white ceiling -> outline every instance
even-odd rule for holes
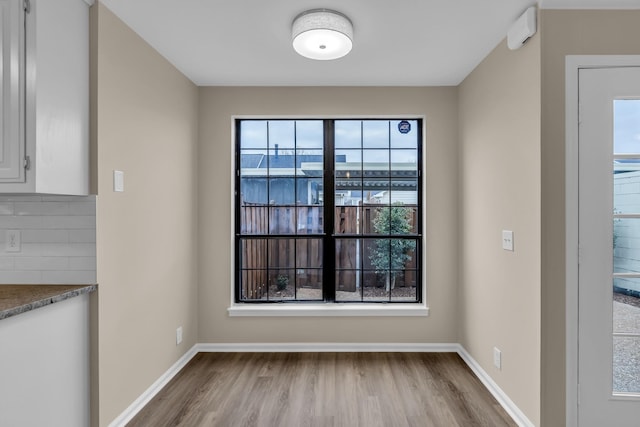
[[[313,0],[100,0],[110,9],[197,85],[250,86],[256,85],[317,86],[438,86],[459,84],[506,35],[508,28],[526,8],[537,3],[533,0],[325,0]],[[298,56],[291,47],[291,22],[300,12],[319,7],[337,10],[349,16],[354,26],[354,49],[346,57],[332,61],[314,61]],[[540,0],[542,8],[640,8],[640,0]]]

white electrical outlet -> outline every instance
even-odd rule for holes
[[[183,329],[181,326],[176,329],[176,345],[178,345],[182,342],[183,338]]]
[[[5,247],[6,252],[21,252],[21,230],[7,230],[6,234]]]
[[[494,365],[497,369],[501,370],[501,351],[496,347],[494,347],[493,352],[493,359]]]

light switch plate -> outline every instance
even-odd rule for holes
[[[502,230],[502,248],[505,250],[510,251],[514,251],[514,240],[513,231],[506,230]]]
[[[114,192],[124,192],[124,172],[119,170],[114,170],[113,173],[113,178]]]

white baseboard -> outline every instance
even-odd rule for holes
[[[432,344],[412,343],[252,343],[250,344],[240,343],[224,344],[196,344],[197,351],[204,352],[458,352],[458,344],[450,343],[436,343]]]
[[[466,350],[463,346],[458,344],[458,353],[460,356],[498,402],[513,419],[519,427],[536,427],[517,406],[495,382],[490,376]]]
[[[109,427],[124,427],[197,353],[202,352],[453,352],[458,353],[498,402],[520,427],[534,427],[534,425],[515,404],[459,343],[435,343],[431,344],[415,343],[249,343],[200,343],[195,345],[172,366],[139,397],[121,414],[109,424]]]
[[[198,352],[197,345],[195,345],[176,362],[124,411],[114,420],[109,425],[109,427],[123,427],[137,415],[137,413],[153,399],[160,391]]]

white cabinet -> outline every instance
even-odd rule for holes
[[[23,54],[23,72],[16,71],[18,83],[11,81],[11,88],[17,92],[16,99],[7,100],[3,83],[3,119],[6,115],[4,106],[10,104],[18,118],[12,117],[9,122],[10,128],[15,125],[17,129],[11,138],[6,137],[5,121],[3,121],[3,153],[8,153],[14,157],[6,162],[19,172],[10,177],[5,177],[0,169],[0,193],[26,193],[87,195],[89,186],[89,5],[93,2],[85,0],[0,0],[18,18],[11,17],[11,29],[7,29],[17,40],[12,47],[17,64],[21,63],[19,59]],[[3,61],[5,60],[4,51],[5,26],[3,17]],[[14,29],[16,19],[23,24]]]
[[[0,321],[0,426],[41,427],[45,426],[86,427],[90,425],[89,316],[89,294],[85,294],[11,317]]]
[[[0,182],[23,182],[25,178],[24,160],[25,156],[23,116],[21,109],[24,97],[24,49],[23,12],[22,1],[12,0],[0,0],[0,52],[1,56],[0,81],[1,100],[0,107]]]

